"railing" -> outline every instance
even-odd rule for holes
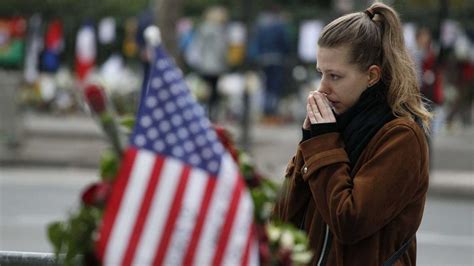
[[[0,265],[3,266],[58,266],[62,264],[57,261],[55,255],[51,253],[24,252],[4,251],[0,251]],[[74,265],[80,265],[78,262]],[[79,257],[78,259],[75,261],[79,261]]]

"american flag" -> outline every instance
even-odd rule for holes
[[[140,106],[135,126],[102,221],[97,244],[97,252],[101,261],[106,265],[258,265],[258,250],[253,220],[253,203],[236,163],[222,145],[200,105],[196,103],[185,83],[181,72],[160,46],[155,48],[155,61],[151,68],[150,79],[146,88],[146,96]]]

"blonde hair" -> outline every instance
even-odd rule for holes
[[[415,66],[405,46],[401,23],[398,14],[390,7],[382,3],[373,3],[366,11],[353,13],[338,18],[325,26],[318,41],[318,45],[322,47],[329,47],[348,46],[351,50],[351,63],[357,64],[361,70],[365,71],[372,65],[379,65],[382,69],[382,82],[388,86],[387,101],[394,115],[398,117],[406,117],[413,120],[415,115],[421,120],[424,130],[428,134],[432,115],[423,104],[417,81]]]

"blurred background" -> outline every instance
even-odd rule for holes
[[[365,10],[371,2],[363,0],[292,0],[288,1],[216,0],[81,0],[1,0],[0,5],[0,251],[52,252],[46,236],[46,224],[61,219],[77,205],[84,186],[98,179],[99,158],[109,145],[101,129],[84,102],[83,88],[90,84],[99,84],[106,90],[109,103],[118,116],[135,115],[142,85],[151,59],[142,33],[148,25],[159,25],[166,48],[184,72],[188,86],[207,112],[211,121],[229,128],[240,147],[249,153],[262,174],[277,181],[282,181],[285,166],[301,136],[300,130],[305,114],[305,100],[309,91],[317,88],[319,81],[315,68],[318,35],[324,25],[341,14]],[[404,24],[405,40],[417,68],[421,91],[428,100],[427,104],[435,115],[430,143],[431,149],[431,183],[422,226],[418,235],[418,265],[474,265],[474,107],[474,1],[456,0],[393,0],[384,2],[390,4],[398,11]]]

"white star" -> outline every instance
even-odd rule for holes
[[[200,129],[199,124],[195,121],[191,123],[189,127],[190,131],[194,134],[198,133]]]
[[[177,146],[173,148],[172,152],[174,156],[178,157],[182,157],[184,154],[184,152],[182,148],[178,146]]]
[[[155,128],[150,128],[147,132],[147,137],[152,140],[153,140],[157,138],[159,134],[157,129]]]
[[[161,121],[159,125],[159,129],[163,132],[166,132],[170,130],[171,129],[171,125],[170,124],[168,121]]]
[[[205,145],[206,145],[206,138],[202,135],[198,135],[196,138],[196,144],[201,147]]]
[[[140,134],[140,135],[135,136],[135,140],[134,141],[137,146],[142,147],[146,144],[146,140],[145,136],[144,136]]]
[[[155,97],[152,96],[148,96],[146,100],[145,105],[149,108],[153,108],[157,105],[157,101]]]
[[[191,110],[192,109],[187,109],[183,112],[183,116],[185,120],[189,122],[189,121],[193,120],[193,114]]]
[[[154,142],[153,147],[156,151],[161,152],[166,148],[164,147],[166,147],[164,142],[162,140],[158,140]]]
[[[186,98],[186,101],[190,104],[194,103],[195,100],[194,99],[192,95],[188,95]]]
[[[149,127],[152,123],[152,119],[148,116],[143,116],[140,121],[140,125],[145,128]]]
[[[211,158],[213,154],[211,150],[212,149],[206,148],[204,148],[201,153],[203,158],[208,159],[210,159]]]
[[[197,165],[201,163],[201,159],[200,158],[197,154],[193,153],[190,157],[189,161],[192,163],[190,164]]]
[[[209,170],[214,172],[218,170],[218,162],[216,161],[213,161],[209,162],[207,166]]]
[[[160,90],[158,94],[158,97],[161,99],[159,100],[165,101],[170,97],[169,92],[166,90]]]
[[[216,138],[216,133],[213,131],[211,130],[207,132],[206,135],[208,139],[210,142],[214,142],[215,141],[217,137]]]
[[[170,89],[172,94],[176,96],[177,95],[182,92],[181,86],[178,84],[174,84],[172,85],[171,85]]]
[[[187,104],[187,103],[184,97],[178,97],[177,99],[177,103],[178,107],[182,108],[186,106]]]
[[[186,128],[182,127],[178,129],[178,134],[177,132],[178,137],[182,139],[186,139],[189,135],[189,134]]]
[[[176,105],[172,102],[168,102],[165,106],[165,111],[169,113],[170,114],[176,111]]]
[[[161,70],[163,70],[169,66],[169,61],[168,63],[166,59],[161,59],[159,60],[158,61],[156,66]]]
[[[218,142],[216,142],[213,144],[213,148],[214,152],[219,154],[223,152],[223,148],[221,144]]]
[[[184,148],[186,152],[192,152],[195,148],[195,146],[193,142],[188,140],[188,142],[187,140],[184,144]]]
[[[156,89],[160,88],[163,84],[162,80],[158,77],[154,77],[156,78],[153,78],[151,82],[152,88]]]
[[[164,74],[164,78],[166,82],[171,83],[174,79],[174,72],[172,71],[166,71]]]
[[[157,108],[153,111],[152,115],[154,119],[155,117],[155,120],[159,121],[160,120],[164,117],[164,113],[162,109],[161,108]]]
[[[194,108],[194,113],[199,116],[203,116],[204,114],[202,107],[198,105],[197,104]]]
[[[201,119],[200,122],[200,124],[202,128],[206,128],[210,127],[210,122],[206,119]]]
[[[171,119],[172,124],[177,127],[181,125],[182,123],[182,118],[178,115],[173,115]]]
[[[178,139],[177,138],[175,134],[171,133],[170,133],[166,135],[166,143],[170,145],[172,145],[176,143]]]

